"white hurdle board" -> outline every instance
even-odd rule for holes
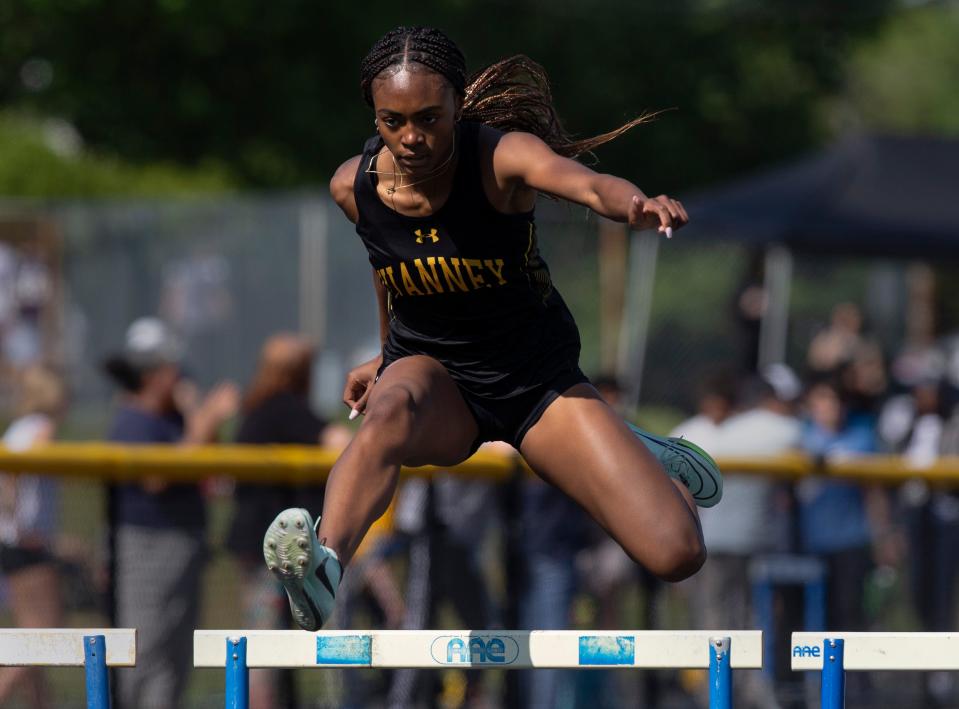
[[[194,665],[198,667],[225,668],[228,639],[247,637],[247,666],[253,668],[356,667],[405,668],[473,667],[522,669],[527,668],[599,668],[622,667],[693,669],[708,669],[710,663],[709,638],[731,637],[731,669],[757,669],[762,667],[762,631],[589,631],[423,630],[334,631],[196,630],[194,634]]]
[[[85,666],[84,636],[105,636],[106,665],[118,667],[131,667],[136,665],[136,629],[40,629],[18,628],[14,629],[0,629],[0,666]]]
[[[846,671],[884,670],[959,670],[959,633],[911,633],[827,632],[797,632],[792,634],[791,653],[792,670],[822,670],[825,652],[823,647],[825,638],[844,639],[843,666]]]

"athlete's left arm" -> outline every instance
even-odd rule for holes
[[[611,175],[598,173],[576,161],[558,155],[541,139],[529,133],[513,132],[502,135],[493,152],[493,168],[498,183],[503,186],[520,185],[581,204],[606,217],[619,222],[626,222],[635,229],[657,228],[668,235],[688,222],[688,216],[681,202],[664,195],[653,198],[646,196],[640,188],[627,180]]]

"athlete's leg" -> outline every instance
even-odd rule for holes
[[[705,550],[695,505],[689,493],[682,484],[667,477],[662,467],[636,436],[589,384],[578,384],[556,399],[524,437],[520,451],[533,470],[576,500],[602,525],[633,559],[664,580],[677,581],[694,574],[705,560]]]
[[[318,630],[332,615],[344,565],[349,562],[372,523],[385,512],[395,492],[401,465],[454,465],[467,457],[478,434],[478,427],[451,377],[435,359],[419,356],[400,359],[386,369],[371,393],[361,427],[332,470],[327,486],[318,538],[311,538],[312,515],[305,509],[293,508],[282,511],[265,532],[263,552],[268,569],[280,580],[288,596],[295,621],[305,630]]]
[[[441,364],[430,357],[416,356],[399,359],[385,370],[372,391],[361,427],[334,467],[327,482],[323,512],[318,535],[325,545],[334,550],[345,567],[372,523],[386,511],[395,491],[401,465],[453,465],[467,458],[478,433],[477,425],[454,382]]]

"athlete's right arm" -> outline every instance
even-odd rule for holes
[[[357,415],[365,413],[366,405],[373,387],[376,381],[376,375],[382,363],[383,358],[382,352],[372,359],[357,366],[347,374],[343,397],[343,401],[351,409],[350,420],[354,419]],[[388,298],[385,287],[374,271],[373,277],[374,287],[377,297],[379,316],[381,345],[385,342],[389,328]]]
[[[364,413],[367,402],[375,381],[376,374],[382,361],[382,353],[375,358],[356,367],[347,374],[343,397],[344,402],[351,410],[350,419],[354,418],[358,414]],[[355,178],[362,156],[355,156],[341,165],[336,171],[330,183],[330,192],[333,199],[351,222],[356,223],[358,219],[358,212],[353,187]],[[381,344],[385,341],[388,331],[389,323],[387,295],[383,284],[374,272],[373,279],[378,305]]]
[[[335,172],[330,182],[330,192],[333,199],[351,222],[356,223],[358,219],[358,212],[354,192],[354,182],[358,168],[362,159],[362,155],[357,155],[340,165]]]

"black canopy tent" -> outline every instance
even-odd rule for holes
[[[769,303],[761,326],[759,363],[781,362],[785,356],[792,261],[791,252],[898,258],[959,259],[959,140],[929,137],[859,136],[848,137],[819,153],[781,167],[698,193],[685,202],[692,222],[681,234],[682,239],[721,239],[766,250],[765,278]],[[628,383],[632,400],[638,400],[651,303],[629,298],[623,318],[626,345],[621,351],[619,374]],[[657,236],[633,234],[629,286],[654,277]]]
[[[959,140],[917,137],[863,136],[843,140],[823,152],[798,162],[707,191],[689,200],[690,225],[683,233],[684,238],[727,238],[744,244],[783,244],[792,250],[906,258],[959,258]]]

